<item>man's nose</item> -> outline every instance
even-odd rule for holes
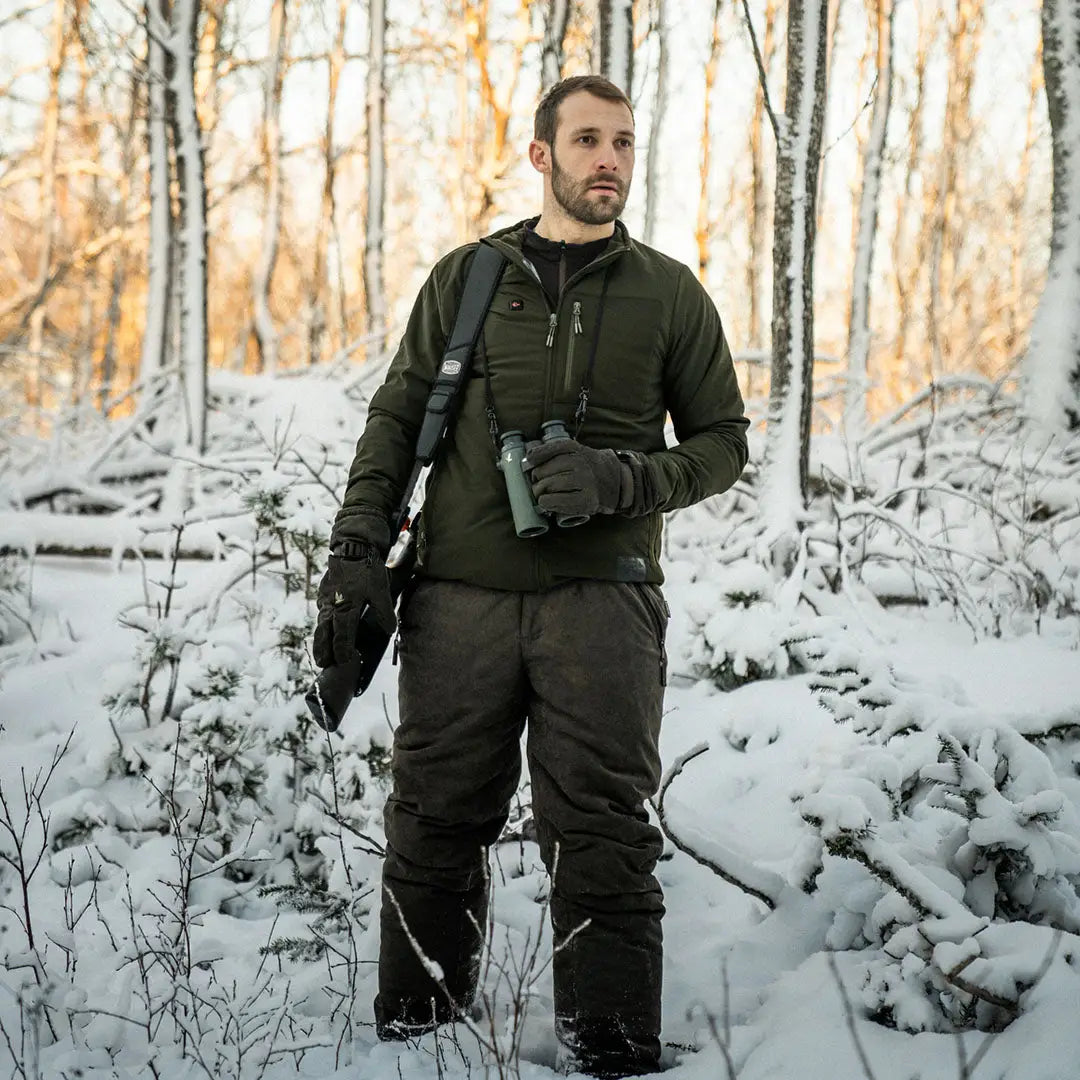
[[[617,168],[617,156],[613,145],[606,147],[600,147],[596,161],[596,169],[606,171],[615,171]]]

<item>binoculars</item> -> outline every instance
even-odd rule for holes
[[[515,430],[504,433],[501,437],[498,467],[503,473],[517,537],[530,538],[544,535],[548,530],[549,526],[537,504],[529,481],[522,465],[526,450],[526,442],[523,432]],[[570,438],[563,421],[551,420],[541,425],[541,441],[545,443]],[[587,515],[558,514],[555,521],[559,527],[568,528],[583,524],[589,519]]]

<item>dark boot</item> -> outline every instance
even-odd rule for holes
[[[612,1017],[556,1017],[555,1025],[560,1047],[557,1068],[564,1073],[578,1072],[603,1080],[646,1075],[660,1070],[660,1041],[650,1031],[652,1024],[649,1017]]]

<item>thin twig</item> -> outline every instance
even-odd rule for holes
[[[659,825],[663,833],[678,849],[715,873],[720,878],[763,903],[771,911],[776,909],[777,899],[765,892],[748,884],[710,858],[697,851],[679,837],[672,829],[664,807],[664,800],[671,783],[680,775],[687,764],[709,750],[707,742],[696,746],[676,759],[664,780],[655,799],[649,800],[657,815]]]
[[[748,0],[742,0],[747,25],[751,40],[766,112],[769,118],[773,131],[778,143],[781,137],[779,121],[773,109],[768,89],[768,77],[765,69],[763,57],[759,46],[750,11]]]
[[[867,1080],[876,1080],[868,1056],[857,1031],[854,1010],[842,979],[840,975],[834,952],[827,951],[827,961],[838,988],[844,1008],[846,1023],[848,1030],[865,1073]]]

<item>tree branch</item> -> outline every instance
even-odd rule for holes
[[[762,883],[757,887],[751,885],[713,859],[700,853],[675,833],[672,829],[664,807],[664,799],[671,784],[682,772],[686,765],[709,750],[709,743],[701,743],[684,753],[673,763],[659,790],[657,797],[650,802],[656,812],[662,832],[677,848],[730,884],[763,903],[770,911],[776,908],[782,883],[777,876],[771,889]],[[757,871],[764,878],[765,872]]]
[[[775,137],[779,143],[780,137],[780,124],[772,106],[768,88],[768,78],[749,8],[748,0],[742,0],[746,22],[750,36],[764,100],[764,106],[770,121]]]

